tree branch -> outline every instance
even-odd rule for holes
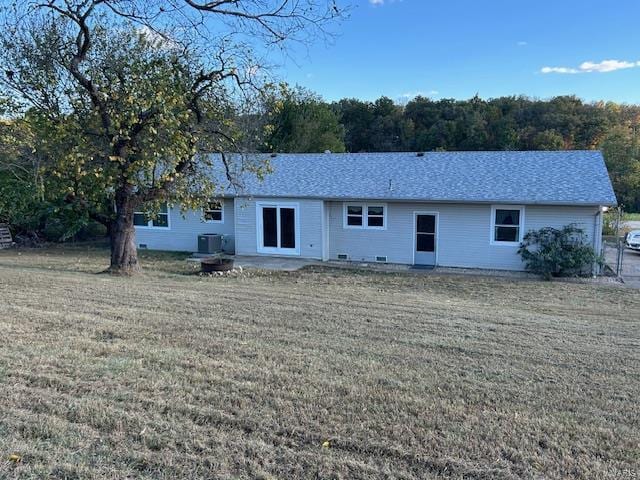
[[[97,5],[104,3],[109,0],[86,0],[82,2],[74,9],[67,2],[67,9],[63,9],[57,6],[55,0],[51,0],[47,2],[36,6],[50,9],[71,20],[78,27],[78,31],[75,41],[76,49],[68,65],[66,65],[69,72],[84,89],[89,96],[94,107],[97,109],[100,116],[101,122],[107,136],[112,136],[112,121],[106,105],[100,97],[100,93],[92,80],[85,75],[80,69],[81,63],[85,61],[91,46],[91,33],[88,23],[88,19]],[[87,6],[85,11],[81,14],[81,8]]]

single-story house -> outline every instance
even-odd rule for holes
[[[558,227],[574,224],[583,229],[597,252],[601,250],[602,212],[617,203],[602,155],[599,151],[501,151],[496,152],[359,153],[355,154],[284,154],[257,156],[258,160],[268,160],[272,171],[261,180],[252,175],[242,175],[241,187],[228,187],[202,211],[181,212],[179,206],[168,206],[155,220],[148,220],[141,211],[136,217],[137,241],[141,248],[182,251],[197,251],[198,234],[211,233],[224,235],[226,249],[240,255],[295,256],[312,259],[498,269],[522,270],[524,266],[516,252],[525,232],[543,227]]]

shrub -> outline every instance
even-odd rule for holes
[[[518,251],[526,265],[526,269],[541,275],[548,280],[554,277],[580,275],[589,274],[594,263],[602,264],[602,258],[596,254],[592,246],[587,243],[584,231],[572,224],[559,229],[548,227],[535,231],[531,231],[526,234]]]

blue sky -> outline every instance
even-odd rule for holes
[[[338,35],[330,46],[321,40],[307,49],[291,52],[296,61],[282,60],[280,74],[285,81],[307,87],[329,100],[350,97],[372,100],[382,95],[401,101],[417,94],[438,98],[468,98],[477,93],[483,98],[519,94],[542,98],[573,93],[586,100],[608,100],[640,104],[640,1],[632,0],[351,0],[353,7],[349,18],[337,28]]]

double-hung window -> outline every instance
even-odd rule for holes
[[[344,206],[344,228],[367,229],[386,229],[386,205],[377,203],[346,203]]]
[[[384,219],[384,213],[385,207],[380,205],[367,205],[367,227],[372,228],[383,228],[385,224]]]
[[[363,205],[346,205],[346,225],[350,227],[363,227],[364,210]]]
[[[492,206],[491,229],[491,243],[497,245],[519,245],[522,240],[524,224],[524,207],[518,206]]]
[[[159,211],[156,213],[155,217],[149,215],[148,212],[140,211],[134,211],[134,226],[145,228],[169,228],[169,212],[167,204],[163,203],[160,207]]]
[[[203,215],[205,222],[212,223],[223,223],[223,205],[224,205],[222,200],[209,200],[207,204],[203,211]]]

